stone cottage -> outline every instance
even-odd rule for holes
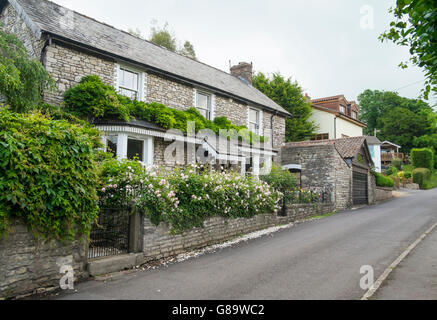
[[[0,23],[7,32],[15,33],[25,45],[30,55],[41,62],[57,83],[58,91],[54,93],[46,93],[44,97],[46,102],[54,104],[62,103],[64,92],[71,87],[77,85],[83,76],[92,74],[97,75],[107,84],[113,86],[121,93],[135,99],[147,102],[158,102],[170,107],[185,110],[194,106],[208,119],[212,120],[216,117],[225,116],[235,125],[245,126],[253,132],[265,137],[269,143],[255,146],[239,146],[238,152],[230,152],[217,149],[217,143],[212,143],[203,137],[194,139],[191,143],[213,161],[231,162],[241,168],[242,173],[250,167],[254,174],[258,174],[261,163],[279,162],[281,148],[285,141],[285,120],[289,113],[251,85],[252,77],[252,64],[241,63],[231,68],[231,73],[227,73],[202,63],[178,54],[86,16],[45,0],[0,0]],[[103,142],[114,150],[119,158],[128,158],[135,153],[145,164],[172,165],[165,162],[167,147],[176,140],[184,137],[169,136],[156,125],[142,121],[120,122],[107,121],[95,124],[104,133]]]
[[[373,177],[370,172],[373,162],[369,152],[368,145],[366,141],[366,137],[352,137],[333,140],[305,141],[301,142],[287,143],[282,150],[282,164],[283,168],[300,172],[300,180],[302,188],[314,188],[320,191],[326,192],[331,198],[337,209],[345,209],[355,205],[369,204],[373,201],[371,198],[375,187]]]

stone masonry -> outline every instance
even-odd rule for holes
[[[170,229],[168,225],[163,223],[156,227],[146,218],[144,218],[144,233],[143,246],[144,258],[146,262],[153,260],[174,256],[181,253],[219,243],[235,238],[236,236],[264,229],[269,227],[281,225],[306,219],[315,216],[329,213],[334,210],[333,206],[328,204],[321,205],[307,204],[293,205],[287,208],[287,216],[279,216],[276,214],[268,214],[260,215],[250,218],[227,219],[220,217],[216,217],[206,220],[203,228],[195,228],[182,234],[174,235],[170,233]]]
[[[14,220],[11,224],[11,231],[7,237],[0,238],[0,298],[6,298],[31,293],[41,293],[46,292],[47,288],[56,289],[60,287],[60,280],[63,275],[59,272],[62,264],[69,264],[73,267],[75,280],[83,278],[87,276],[86,269],[86,253],[87,251],[86,242],[77,240],[70,243],[63,243],[56,241],[45,241],[35,239],[32,233],[28,231],[26,226],[22,223]]]

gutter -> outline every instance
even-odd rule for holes
[[[155,67],[140,63],[136,61],[122,57],[112,53],[107,52],[79,42],[44,30],[44,34],[50,35],[53,41],[61,43],[81,49],[112,60],[118,60],[129,64],[138,66],[150,72],[170,78],[179,82],[182,82],[197,87],[202,87],[216,93],[220,93],[223,96],[241,101],[249,105],[253,105],[265,110],[275,113],[275,112],[285,117],[291,117],[291,114],[286,113],[258,103],[239,96],[231,94],[225,91],[191,80],[187,78],[164,71]]]

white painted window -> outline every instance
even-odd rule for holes
[[[144,101],[144,93],[143,95],[145,79],[146,77],[144,72],[136,68],[124,65],[117,65],[117,69],[116,86],[119,93],[128,97],[140,101]]]
[[[196,91],[196,107],[199,112],[208,120],[213,120],[212,117],[212,110],[213,108],[212,103],[213,99],[212,95],[201,91]]]
[[[357,119],[357,112],[353,111],[352,114],[352,118]]]
[[[153,143],[153,137],[145,136],[131,136],[127,134],[123,133],[119,133],[115,135],[109,135],[105,136],[106,144],[106,152],[110,152],[119,159],[137,160],[144,163],[149,166],[153,165],[153,154],[154,150]]]
[[[260,134],[261,122],[261,114],[260,110],[249,108],[249,127],[248,129],[254,133],[258,134],[259,135]]]
[[[346,113],[346,108],[344,106],[340,106],[340,112],[344,114]]]

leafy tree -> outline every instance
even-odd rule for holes
[[[182,46],[184,47],[179,50],[179,53],[187,57],[191,58],[195,60],[197,60],[195,51],[193,46],[189,41],[185,41],[184,45]]]
[[[152,27],[151,30],[151,35],[149,40],[154,43],[158,45],[162,46],[170,50],[171,51],[176,52],[177,50],[177,42],[176,38],[174,34],[168,30],[168,23],[166,23],[163,28],[156,27]]]
[[[24,112],[30,109],[42,102],[42,93],[44,90],[53,89],[55,84],[53,80],[38,60],[31,59],[21,41],[14,35],[0,30],[0,96],[13,111],[18,112]]]
[[[360,112],[360,120],[366,123],[367,127],[363,132],[368,135],[373,135],[375,129],[380,130],[382,129],[382,125],[379,120],[387,111],[392,110],[397,107],[405,108],[414,113],[425,113],[428,120],[426,124],[431,127],[436,124],[435,119],[436,115],[427,103],[419,99],[410,99],[399,96],[396,92],[372,90],[367,89],[358,96]]]
[[[398,45],[409,47],[411,56],[410,60],[412,64],[425,69],[426,73],[426,79],[424,91],[423,91],[425,99],[427,99],[431,91],[437,94],[437,13],[435,0],[397,0],[395,8],[391,8],[389,12],[393,13],[396,20],[390,23],[390,29],[380,36],[381,41],[390,40]],[[400,66],[406,69],[407,63],[401,63]]]
[[[306,99],[299,84],[296,82],[292,82],[291,78],[286,79],[278,73],[274,73],[271,79],[263,74],[260,72],[253,77],[253,86],[262,92],[286,110],[291,113],[292,117],[286,119],[286,142],[306,140],[314,136],[316,127],[314,123],[308,120],[311,115],[312,111],[311,105]]]
[[[379,134],[384,140],[388,140],[394,143],[402,146],[402,151],[407,152],[414,147],[414,138],[429,135],[433,133],[427,124],[428,119],[426,113],[415,113],[403,107],[396,107],[384,113],[380,120],[381,122],[382,128]]]

